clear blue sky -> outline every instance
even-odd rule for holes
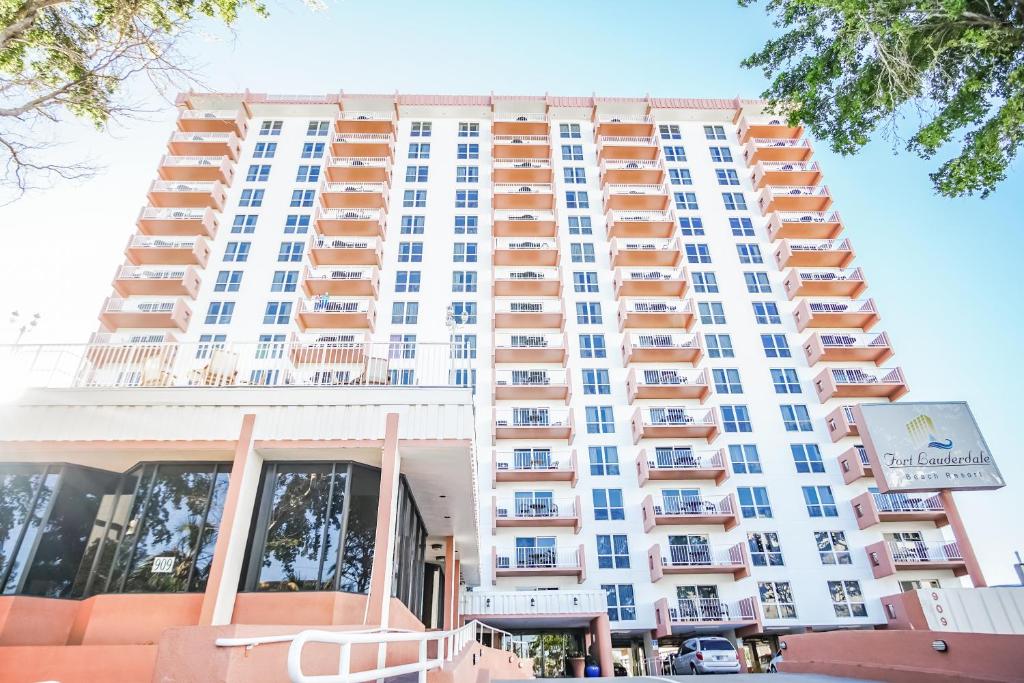
[[[436,2],[385,0],[372,1],[329,2],[326,12],[312,13],[298,2],[271,4],[272,19],[243,18],[233,36],[211,28],[199,31],[185,44],[207,89],[285,93],[374,92],[538,94],[625,96],[756,97],[766,86],[760,74],[742,69],[738,63],[774,32],[761,6],[741,10],[733,2],[490,0]],[[838,159],[819,144],[817,155],[875,297],[912,389],[909,400],[969,400],[1010,485],[999,493],[962,493],[959,499],[991,583],[1010,582],[1012,550],[1024,550],[1024,461],[1017,456],[1020,437],[1013,437],[1024,374],[1018,352],[1024,327],[1024,286],[1021,281],[1024,223],[1019,206],[1024,187],[1020,166],[997,195],[986,200],[946,200],[935,197],[926,173],[938,164],[894,154],[888,142],[879,141],[854,158]],[[36,195],[0,211],[0,226],[10,247],[0,254],[1,309],[43,310],[46,320],[34,340],[82,340],[94,327],[98,303],[108,292],[116,255],[129,234],[175,113],[167,104],[149,121],[132,121],[107,135],[68,125],[72,153],[84,150],[110,166],[102,178]],[[59,248],[40,254],[40,235]]]

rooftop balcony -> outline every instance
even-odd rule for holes
[[[521,332],[517,333],[496,333],[494,341],[494,363],[557,363],[565,365],[567,357],[564,335],[560,333],[540,333]]]
[[[663,185],[666,179],[666,170],[660,159],[653,160],[605,160],[600,162],[600,181],[603,188],[611,185]]]
[[[502,498],[492,497],[493,524],[495,528],[569,527],[579,534],[581,523],[579,497],[562,499],[555,499],[548,497],[533,496],[533,497]]]
[[[880,317],[875,306],[873,299],[842,301],[812,301],[804,299],[798,304],[794,313],[798,331],[802,332],[809,328],[858,328],[865,332],[869,331],[879,321]]]
[[[241,142],[238,136],[232,132],[176,132],[171,135],[168,144],[168,148],[171,155],[180,156],[219,157],[226,156],[236,162],[240,152]]]
[[[822,403],[833,398],[884,398],[891,401],[899,399],[909,391],[904,375],[900,368],[878,368],[874,369],[856,368],[834,368],[825,369],[815,377],[813,384],[819,399]]]
[[[638,407],[633,416],[631,423],[634,444],[645,438],[660,438],[677,439],[704,438],[709,444],[717,437],[720,431],[719,419],[714,408],[686,408],[675,406],[664,406],[660,407]]]
[[[669,192],[664,184],[605,184],[603,190],[604,211],[608,212],[612,210],[621,211],[666,211],[669,207]]]
[[[656,498],[649,494],[642,501],[642,515],[645,532],[649,532],[657,526],[723,525],[727,532],[739,525],[739,512],[733,494],[708,496],[704,495],[691,495],[683,496],[672,494],[663,494]]]
[[[657,638],[667,638],[674,633],[687,634],[693,633],[710,635],[719,633],[724,629],[737,629],[749,626],[756,627],[760,622],[757,598],[750,597],[731,604],[716,598],[691,598],[671,600],[664,598],[659,599],[655,604],[656,625],[654,631]]]
[[[622,299],[619,304],[618,315],[619,330],[635,328],[658,329],[664,328],[683,329],[689,330],[696,321],[692,299]]]
[[[850,484],[862,478],[873,478],[874,475],[872,466],[863,445],[854,445],[845,451],[837,458],[845,483]]]
[[[854,497],[851,501],[858,527],[864,529],[883,522],[905,523],[910,522],[931,522],[940,527],[948,524],[946,512],[938,494],[934,493],[873,493],[869,491]]]
[[[493,254],[493,266],[558,266],[560,258],[560,254],[557,240],[552,238],[508,238],[500,237],[494,239]]]
[[[899,571],[940,570],[951,570],[957,578],[968,573],[965,561],[956,541],[934,542],[881,541],[866,546],[865,550],[875,579],[893,575]]]
[[[813,212],[825,212],[832,204],[832,199],[828,187],[820,185],[787,186],[771,185],[761,190],[758,201],[762,213],[766,214],[777,211],[796,212],[806,211]]]
[[[643,486],[650,481],[690,481],[713,480],[719,487],[729,476],[728,464],[724,449],[704,450],[695,450],[689,447],[671,447],[641,449],[635,463],[639,484]]]
[[[708,369],[641,369],[633,367],[629,370],[627,381],[627,392],[631,405],[638,399],[695,399],[704,404],[711,392],[710,379]]]
[[[636,137],[649,138],[653,136],[655,132],[653,117],[646,115],[617,115],[615,116],[602,116],[595,119],[595,142],[605,137]]]
[[[570,391],[567,373],[564,369],[547,370],[543,369],[516,369],[512,370],[494,370],[494,392],[493,396],[495,400],[536,400],[569,402]]]
[[[296,318],[300,330],[315,329],[333,329],[356,328],[374,330],[376,319],[376,308],[373,299],[363,298],[319,297],[299,300]]]
[[[616,268],[614,274],[614,289],[616,298],[639,296],[672,297],[684,297],[688,290],[688,283],[686,271],[682,268],[655,268]]]
[[[829,362],[873,362],[879,366],[893,356],[893,351],[886,332],[870,333],[829,333],[813,332],[803,344],[804,352],[810,367],[822,361]]]
[[[322,208],[318,207],[314,215],[314,226],[319,234],[325,236],[355,236],[384,238],[386,231],[386,224],[387,212],[383,209],[356,209]]]
[[[157,237],[142,235],[134,235],[129,239],[125,252],[128,261],[134,265],[195,265],[205,268],[210,255],[210,245],[201,237]]]
[[[311,335],[301,336],[293,332],[287,345],[290,359],[296,366],[315,366],[319,370],[326,366],[331,366],[331,371],[319,373],[321,377],[326,375],[332,379],[331,383],[345,383],[339,379],[369,374],[375,378],[374,384],[386,384],[384,377],[387,373],[391,348],[373,344],[367,341],[367,331],[346,331],[344,332],[316,333]],[[412,350],[415,356],[416,345],[407,345],[402,343],[402,351]],[[353,371],[338,371],[341,366],[352,367]]]
[[[612,268],[623,267],[649,266],[678,267],[683,258],[681,241],[677,238],[665,239],[651,239],[619,238],[610,239],[611,264]]]
[[[575,576],[580,584],[585,580],[585,558],[583,544],[576,547],[518,547],[493,550],[493,562],[495,577]]]
[[[348,158],[357,157],[386,158],[393,163],[395,146],[395,135],[388,133],[336,133],[332,139],[331,146],[331,153],[333,157],[343,157]]]
[[[834,239],[841,233],[844,227],[839,212],[774,212],[769,217],[768,234],[772,241],[789,238],[794,239]]]
[[[525,300],[517,298],[494,298],[494,327],[500,329],[510,329],[522,330],[536,328],[553,328],[561,330],[564,324],[564,310],[562,298],[533,298]]]
[[[393,111],[342,111],[335,121],[335,132],[341,134],[389,134],[393,136],[396,134],[395,120],[396,116]]]
[[[819,165],[816,161],[802,162],[766,162],[757,162],[753,167],[752,182],[755,189],[764,189],[770,186],[818,186],[822,179],[822,173]]]
[[[810,160],[813,155],[813,149],[808,139],[784,139],[762,138],[752,138],[744,145],[744,159],[749,166],[762,161],[806,162]]]
[[[560,408],[540,407],[497,407],[493,409],[494,430],[492,434],[492,442],[501,439],[518,439],[562,440],[571,443],[574,437],[574,430],[572,412],[569,408]]]
[[[492,203],[494,209],[528,210],[554,210],[555,204],[553,186],[549,184],[496,184],[493,186]]]
[[[492,135],[492,156],[494,160],[529,159],[551,159],[551,143],[548,135]]]
[[[855,254],[850,243],[849,239],[835,240],[782,240],[773,256],[779,269],[787,267],[847,268],[855,257]]]
[[[179,131],[191,133],[220,132],[233,133],[241,138],[245,138],[248,126],[248,117],[244,109],[213,110],[200,110],[184,109],[179,112],[177,126]]]
[[[653,136],[608,136],[598,134],[597,139],[597,155],[599,161],[618,160],[660,160],[661,150],[658,139]]]
[[[161,158],[158,168],[158,173],[161,179],[169,181],[188,182],[219,182],[229,186],[233,179],[235,165],[227,156],[182,156],[166,155]]]
[[[116,292],[123,297],[136,296],[187,296],[195,300],[200,284],[200,277],[192,266],[172,267],[134,266],[120,266],[112,284]]]
[[[329,182],[354,183],[385,183],[390,185],[392,178],[392,159],[386,155],[378,157],[329,157],[324,167],[325,178]]]
[[[606,612],[607,608],[606,592],[602,590],[570,590],[564,587],[557,590],[476,591],[462,593],[460,597],[460,615],[467,619],[474,618],[486,619],[490,623],[497,623],[514,628],[516,623],[522,623],[520,618],[527,616],[543,620],[545,615],[549,615],[546,623],[554,629],[565,623],[565,617],[589,620],[595,614]]]
[[[170,330],[142,335],[110,333],[93,333],[81,363],[86,367],[101,371],[108,366],[116,368],[135,367],[143,367],[147,364],[161,366],[173,361],[179,349],[175,335]]]
[[[557,233],[557,226],[556,215],[554,211],[536,210],[517,211],[505,210],[494,210],[492,225],[492,234],[496,237],[555,237]]]
[[[578,479],[579,470],[575,449],[527,448],[501,449],[494,451],[494,463],[492,487],[501,482],[568,482],[574,487]]]
[[[736,581],[751,575],[749,561],[744,542],[729,546],[691,545],[666,545],[664,553],[660,544],[654,544],[648,551],[648,560],[651,582],[655,583],[667,575],[720,574],[732,574]]]
[[[520,267],[498,267],[494,269],[493,296],[560,296],[562,291],[562,285],[559,267]]]
[[[320,187],[320,201],[322,206],[326,208],[357,209],[380,209],[387,210],[389,191],[388,185],[382,182],[373,183],[331,182],[324,181]]]
[[[219,226],[212,209],[206,208],[168,208],[146,207],[141,210],[136,223],[138,229],[143,235],[160,236],[196,236],[201,235],[211,238],[215,237]]]
[[[491,133],[495,136],[542,136],[547,137],[550,132],[548,117],[545,113],[496,113],[491,124]]]
[[[209,207],[219,211],[223,209],[226,196],[225,187],[218,181],[199,182],[167,181],[159,180],[151,183],[148,193],[148,199],[150,204],[155,207],[186,207],[190,208]]]
[[[845,405],[837,408],[831,412],[826,417],[826,427],[833,442],[837,442],[842,438],[850,436],[859,436],[859,430],[851,405]]]
[[[549,184],[553,182],[552,165],[550,159],[525,159],[494,159],[492,166],[491,178],[493,183],[511,183],[515,184],[524,183],[533,184],[531,183]]]
[[[676,222],[671,211],[610,211],[606,216],[607,232],[608,238],[659,238],[664,239],[673,237],[676,233]]]
[[[308,246],[310,261],[314,266],[331,265],[367,265],[380,267],[382,263],[382,243],[380,239],[375,237],[354,237],[350,238],[334,237],[322,237],[311,234]]]
[[[868,287],[861,268],[854,268],[845,270],[791,270],[783,280],[783,288],[790,300],[796,297],[843,297],[856,298],[862,295]]]
[[[192,311],[182,298],[135,298],[125,299],[112,297],[105,300],[99,316],[100,324],[107,330],[116,330],[122,328],[166,328],[187,331],[190,322]]]
[[[378,268],[374,266],[362,266],[343,268],[322,267],[314,268],[306,266],[304,270],[302,281],[303,289],[308,296],[313,297],[322,295],[337,296],[371,297],[378,298],[380,277]]]
[[[624,335],[622,347],[622,357],[626,366],[636,363],[698,363],[703,356],[703,341],[700,333],[671,333],[629,332]]]
[[[804,130],[803,125],[789,126],[785,116],[777,115],[753,115],[741,114],[736,122],[738,126],[740,142],[745,144],[753,138],[782,139],[798,139],[803,136]]]

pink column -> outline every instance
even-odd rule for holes
[[[601,614],[593,620],[594,637],[597,650],[600,672],[602,677],[613,677],[614,673],[611,636],[610,627],[610,622],[607,614]]]
[[[393,568],[393,559],[395,540],[396,508],[400,467],[398,452],[398,432],[399,414],[390,412],[386,417],[386,429],[381,464],[381,471],[374,555],[371,570],[371,579],[367,610],[364,617],[364,624],[387,627]]]
[[[452,607],[457,591],[457,574],[456,561],[454,555],[454,537],[445,538],[444,581],[443,595],[444,599],[443,630],[452,630],[456,623],[454,611]]]
[[[968,536],[965,526],[955,502],[952,491],[947,489],[938,493],[960,552],[963,557],[968,573],[975,588],[987,587],[987,583]]]

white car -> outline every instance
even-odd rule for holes
[[[726,638],[711,636],[688,639],[683,642],[672,662],[672,673],[678,675],[699,675],[719,673],[739,673],[741,669],[740,663],[734,645]]]

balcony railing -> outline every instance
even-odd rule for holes
[[[199,238],[193,237],[158,237],[143,235],[133,235],[129,241],[128,248],[133,249],[160,249],[183,250],[190,250],[194,249]]]
[[[831,314],[854,313],[877,313],[873,299],[866,300],[858,300],[846,302],[840,301],[813,301],[809,303],[809,310],[814,314]]]
[[[678,333],[669,334],[661,333],[630,333],[629,338],[631,346],[635,349],[662,349],[666,350],[679,349],[700,349],[700,339],[698,334],[694,333],[690,334]]]
[[[188,109],[180,111],[179,118],[187,120],[222,120],[233,121],[239,114],[238,110],[231,109],[217,110],[210,109],[206,110],[191,110]]]
[[[911,564],[915,563],[956,562],[964,559],[957,542],[948,542],[932,543],[908,541],[889,541],[888,546],[895,562]]]
[[[535,349],[564,348],[564,335],[560,334],[528,333],[495,333],[494,345],[496,349]]]
[[[741,565],[745,562],[742,551],[738,545],[731,546],[713,547],[709,545],[695,544],[693,545],[668,545],[666,554],[662,556],[662,565],[666,567],[696,567],[730,566]]]
[[[692,314],[693,310],[693,302],[689,299],[683,300],[663,299],[665,300],[657,299],[636,300],[630,299],[623,302],[622,306],[624,311],[628,313],[638,313],[642,314],[655,313],[683,313]]]
[[[604,146],[658,146],[658,139],[654,136],[600,136],[600,144]]]
[[[526,499],[498,499],[495,503],[496,518],[501,519],[564,519],[575,518],[577,515],[575,499],[530,498]]]
[[[568,408],[530,407],[501,407],[494,410],[496,427],[532,428],[571,427],[571,412]]]
[[[635,160],[603,160],[600,165],[602,173],[610,170],[623,171],[658,170],[662,169],[662,163],[658,160],[652,160],[639,159]]]
[[[655,448],[653,454],[648,451],[647,464],[650,470],[703,470],[720,469],[725,467],[725,461],[720,449],[696,451],[690,448],[667,448],[663,449]]]
[[[546,135],[497,135],[492,137],[493,144],[498,145],[546,145],[550,143],[550,138]]]
[[[633,195],[646,196],[654,196],[667,195],[667,188],[661,184],[611,184],[605,186],[604,192],[606,196],[616,195],[617,196],[629,196]]]
[[[373,280],[378,270],[374,267],[369,267],[352,266],[348,267],[319,267],[313,268],[307,267],[303,280],[338,281],[352,281]]]
[[[553,194],[553,186],[550,184],[528,184],[506,183],[502,183],[493,185],[493,194]]]
[[[691,598],[687,599],[679,599],[674,607],[669,608],[670,621],[686,623],[747,621],[753,621],[756,617],[752,604],[748,601],[730,605],[717,598]]]
[[[460,598],[460,615],[524,615],[547,614],[598,614],[607,612],[606,592],[602,590],[574,590],[561,588],[556,591],[543,590],[537,591],[481,591],[463,592]]]
[[[560,299],[518,300],[513,300],[501,298],[495,300],[495,313],[515,313],[526,314],[549,313],[562,313],[562,303]]]
[[[334,182],[324,182],[321,187],[321,191],[327,193],[354,194],[363,194],[367,193],[380,194],[387,193],[388,189],[386,183],[370,182],[356,183]]]
[[[567,372],[563,370],[495,370],[495,385],[509,387],[542,387],[562,385],[567,385]]]
[[[309,248],[314,249],[357,250],[377,250],[381,247],[379,240],[372,238],[363,238],[323,237],[312,235],[309,241]]]
[[[392,164],[391,160],[387,157],[333,157],[328,157],[326,167],[345,168],[382,168],[387,169],[391,168]]]
[[[807,139],[791,139],[769,138],[754,138],[751,141],[755,146],[764,147],[806,148],[811,146]]]
[[[526,281],[530,282],[547,281],[556,281],[560,279],[560,270],[556,267],[496,267],[494,270],[494,280]]]
[[[634,370],[630,374],[635,377],[637,385],[643,387],[668,387],[701,384],[707,385],[708,380],[707,369],[644,369],[638,371]]]
[[[494,249],[499,250],[527,251],[558,250],[558,244],[557,240],[551,239],[524,239],[502,238],[495,238],[495,242]]]
[[[312,299],[303,299],[299,301],[298,313],[369,313],[372,307],[372,300],[358,298],[354,299],[340,298],[323,296]]]
[[[500,549],[496,551],[495,564],[497,570],[514,569],[576,569],[580,568],[579,548],[569,547],[520,547],[508,549]]]
[[[660,427],[665,426],[671,427],[698,426],[704,426],[711,427],[716,425],[715,416],[712,409],[673,407],[645,407],[640,409],[641,420],[644,426]]]
[[[892,513],[940,512],[944,510],[941,500],[937,494],[929,495],[915,495],[903,493],[873,493],[873,499],[879,512]]]
[[[332,139],[333,143],[338,143],[342,144],[346,143],[361,144],[371,143],[372,144],[393,144],[395,139],[394,135],[387,133],[336,133]]]
[[[498,472],[529,472],[548,473],[562,471],[571,471],[573,467],[573,455],[571,450],[567,449],[533,448],[525,448],[521,449],[504,449],[494,452],[495,467]]]
[[[864,280],[862,269],[858,268],[852,268],[843,270],[829,270],[811,271],[803,270],[799,271],[799,278],[801,282],[842,282],[853,281],[860,282]]]
[[[864,368],[831,368],[832,379],[837,385],[852,384],[905,384],[906,380],[900,368],[880,368],[876,370]]]
[[[501,112],[494,114],[493,121],[500,122],[545,122],[549,119],[545,113],[539,112]]]
[[[150,187],[150,192],[169,192],[192,193],[212,193],[220,184],[213,181],[154,181]],[[200,219],[204,210],[198,209]],[[177,211],[182,209],[171,209]]]
[[[171,137],[171,142],[224,142],[226,143],[236,137],[234,133],[228,132],[174,132]]]
[[[166,268],[147,266],[120,266],[115,279],[122,280],[140,281],[145,280],[165,280],[170,281],[183,279],[188,271],[187,267],[166,267]]]
[[[664,495],[661,500],[661,504],[654,507],[655,515],[688,516],[729,515],[734,513],[732,498],[728,496],[690,496]]]
[[[395,121],[395,113],[391,111],[381,111],[343,111],[339,113],[337,119],[345,121]]]
[[[224,162],[224,156],[193,156],[167,155],[161,159],[161,165],[171,167],[200,167],[219,168]]]
[[[537,170],[552,169],[551,161],[547,159],[537,159],[523,158],[521,159],[511,158],[494,159],[493,166],[496,169],[511,170]]]

